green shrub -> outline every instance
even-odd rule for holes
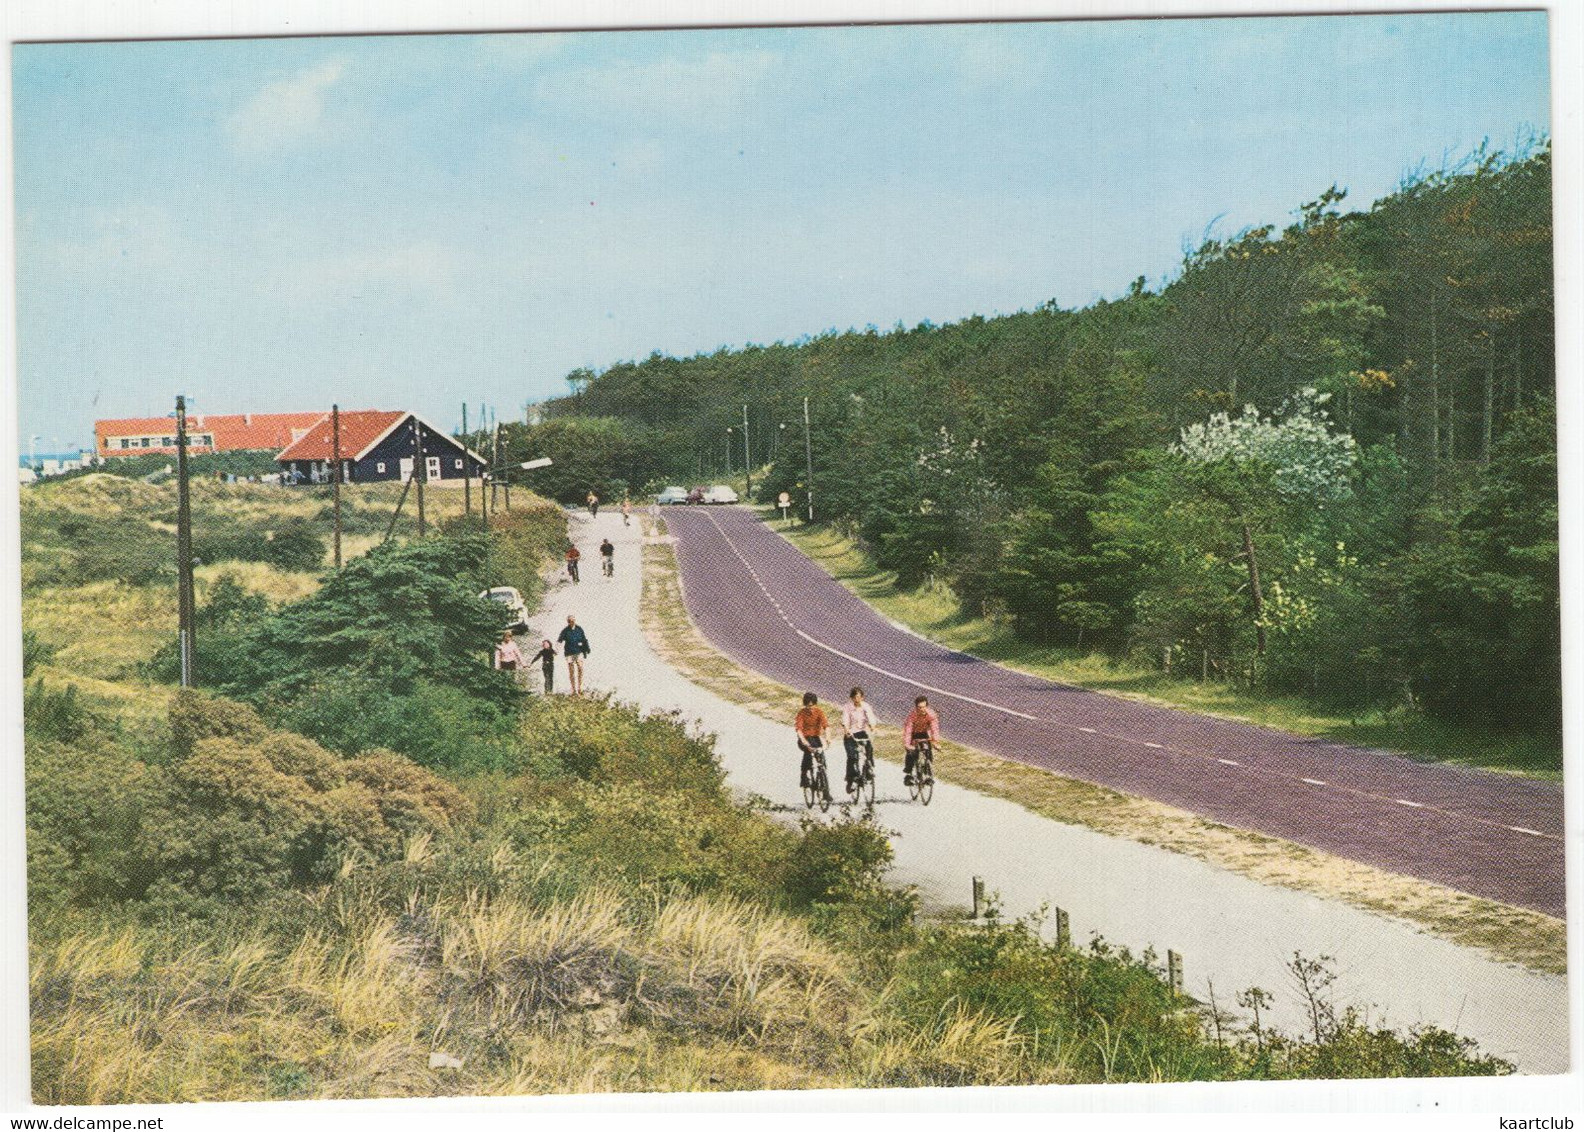
[[[68,685],[63,688],[49,687],[41,676],[24,690],[24,724],[28,738],[53,739],[65,742],[74,742],[85,736],[96,723],[96,717],[81,701],[75,686]]]
[[[406,693],[396,694],[382,683],[354,672],[329,673],[307,685],[290,699],[271,702],[268,713],[279,725],[308,736],[343,754],[352,755],[376,748],[391,748],[423,765],[463,772],[518,768],[518,761],[513,750],[513,719],[509,713],[489,703],[481,703],[456,688],[420,679]]]
[[[43,640],[30,630],[23,630],[23,679],[30,678],[38,665],[47,664],[59,650],[57,646],[52,645]]]
[[[564,867],[588,879],[614,879],[666,889],[678,885],[693,891],[724,891],[761,900],[774,897],[773,871],[788,849],[789,833],[731,802],[724,793],[711,800],[692,791],[670,790],[636,782],[547,784],[521,779],[514,785],[522,808],[506,822],[517,845],[556,852]]]
[[[724,779],[711,737],[691,735],[677,717],[663,713],[645,715],[633,705],[612,702],[604,696],[575,697],[540,697],[526,704],[520,731],[520,750],[527,766],[538,763],[559,768],[560,772],[592,782],[637,782],[714,797],[720,792]]]
[[[886,834],[867,816],[859,819],[845,819],[827,823],[804,819],[800,839],[790,852],[784,871],[783,890],[795,907],[809,908],[821,904],[844,904],[880,892],[882,877],[894,857]]]

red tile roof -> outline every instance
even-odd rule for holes
[[[343,460],[357,460],[396,425],[412,415],[405,411],[360,410],[339,412],[340,455]],[[329,461],[332,457],[332,423],[327,413],[304,435],[279,453],[277,460]]]
[[[189,436],[212,435],[215,451],[250,450],[277,450],[290,444],[327,415],[323,411],[273,414],[188,414]],[[154,437],[175,436],[176,422],[173,416],[146,418],[110,419],[95,422],[96,449],[102,454],[130,454],[154,451],[174,451],[174,446],[153,445],[148,448],[124,449],[105,447],[108,439],[123,437]]]

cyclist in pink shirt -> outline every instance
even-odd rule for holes
[[[917,746],[922,741],[928,741],[932,747],[939,743],[939,717],[929,706],[927,696],[920,695],[916,698],[914,708],[904,723],[903,734],[906,753],[904,772],[904,785],[913,785],[913,775],[917,760]]]
[[[846,781],[850,789],[859,776],[858,757],[860,742],[871,740],[874,729],[878,727],[878,722],[873,710],[866,701],[863,687],[853,687],[848,701],[843,707],[842,716],[844,743],[846,754]]]

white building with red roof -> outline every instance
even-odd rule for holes
[[[188,449],[190,453],[224,452],[249,450],[278,451],[305,435],[328,414],[321,412],[265,414],[188,414]],[[155,453],[174,455],[176,451],[176,421],[174,415],[160,417],[99,420],[95,422],[95,453],[100,458],[131,456]]]

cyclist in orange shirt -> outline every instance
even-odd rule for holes
[[[800,786],[809,787],[813,766],[813,752],[824,747],[828,736],[829,724],[825,713],[818,703],[817,694],[808,691],[803,697],[803,705],[795,717],[795,727],[799,749],[802,753],[800,773]]]

